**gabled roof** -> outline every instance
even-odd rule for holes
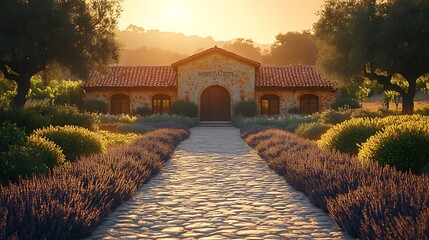
[[[89,80],[81,85],[85,88],[99,87],[104,88],[137,87],[177,87],[177,80],[176,73],[172,67],[168,66],[110,66],[105,73],[99,72],[92,72],[89,77]]]
[[[213,47],[199,53],[197,53],[186,58],[178,61],[170,65],[176,70],[177,70],[178,66],[191,62],[197,59],[217,53],[236,60],[250,65],[253,66],[258,70],[261,65],[260,63],[244,57],[223,49],[216,46]]]
[[[308,88],[312,87],[331,88],[335,86],[332,82],[326,80],[322,75],[314,66],[262,66],[257,74],[256,79],[256,87],[265,87],[288,88]]]

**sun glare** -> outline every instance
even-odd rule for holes
[[[170,2],[166,4],[165,4],[163,8],[164,10],[164,17],[165,25],[170,26],[183,26],[187,24],[190,18],[191,11],[190,11],[188,6],[182,2],[173,2],[175,3]]]

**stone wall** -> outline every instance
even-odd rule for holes
[[[86,90],[86,101],[94,99],[103,101],[107,103],[109,112],[110,112],[111,104],[110,100],[113,95],[120,94],[124,94],[130,97],[130,109],[131,113],[137,108],[142,107],[146,107],[152,109],[152,96],[159,94],[165,94],[171,96],[171,103],[177,100],[177,91],[169,89],[151,89],[147,88],[148,89],[127,89],[121,90],[123,89],[107,90]]]
[[[188,99],[196,104],[200,105],[201,94],[206,88],[214,85],[218,85],[227,89],[231,96],[231,108],[242,99],[254,99],[255,95],[255,67],[225,56],[220,54],[213,54],[208,56],[202,57],[191,62],[182,65],[178,67],[178,99]]]
[[[323,111],[331,105],[336,99],[336,92],[328,90],[284,90],[275,89],[271,90],[256,90],[256,100],[258,112],[259,114],[260,112],[261,103],[260,100],[263,95],[269,94],[273,94],[279,96],[280,100],[280,107],[279,105],[280,114],[287,114],[289,109],[295,108],[299,109],[300,105],[300,97],[306,94],[313,94],[319,97],[319,112]]]

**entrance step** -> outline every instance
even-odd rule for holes
[[[199,127],[233,127],[232,122],[230,121],[200,121]]]

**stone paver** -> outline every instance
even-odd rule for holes
[[[340,239],[349,238],[335,226],[334,222],[318,208],[314,207],[302,193],[296,191],[268,167],[266,163],[239,137],[239,131],[231,127],[209,128],[196,127],[192,131],[191,137],[179,145],[171,159],[157,176],[144,186],[129,200],[117,208],[93,233],[90,239],[227,239],[303,239]]]

